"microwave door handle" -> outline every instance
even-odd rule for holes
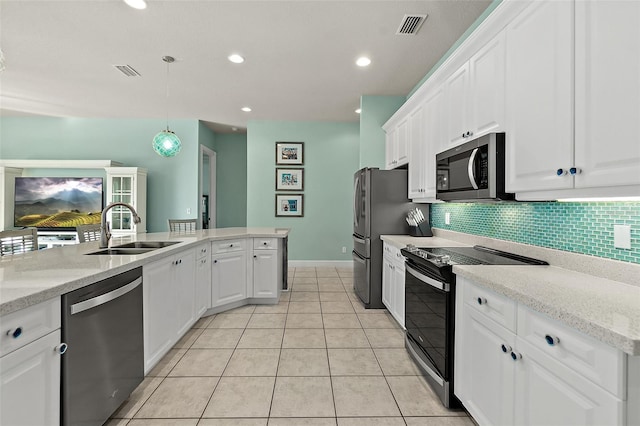
[[[473,189],[477,190],[478,189],[478,185],[475,178],[474,168],[475,162],[475,158],[477,154],[479,148],[475,148],[472,152],[469,159],[468,166],[468,176],[470,181],[473,188]]]

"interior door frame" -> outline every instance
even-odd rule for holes
[[[209,185],[210,191],[208,200],[209,204],[209,229],[215,228],[217,226],[216,205],[216,167],[217,155],[215,151],[203,145],[200,145],[199,162],[200,166],[199,181],[198,219],[199,224],[198,228],[202,229],[202,216],[203,210],[201,202],[203,194],[204,183],[203,179],[204,161],[205,156],[209,157]]]

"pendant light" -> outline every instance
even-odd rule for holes
[[[169,65],[176,60],[170,56],[163,56],[162,59],[167,65],[166,91],[167,103],[167,125],[166,130],[161,131],[154,136],[152,144],[154,151],[161,156],[166,157],[174,157],[181,151],[181,141],[175,133],[169,130],[168,120],[169,112]]]

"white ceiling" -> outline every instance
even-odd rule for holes
[[[229,131],[231,126],[246,128],[247,120],[326,121],[356,122],[360,95],[407,95],[460,36],[487,7],[492,0],[367,1],[363,0],[337,1],[294,1],[148,0],[148,9],[140,11],[130,8],[119,0],[1,0],[0,5],[0,47],[4,53],[6,68],[0,75],[0,110],[3,115],[45,115],[69,117],[134,118],[165,118],[167,114],[166,87],[166,65],[160,58],[165,55],[175,56],[176,62],[169,66],[169,119],[200,119],[218,131]],[[394,35],[405,14],[429,14],[427,20],[417,35]],[[112,66],[128,64],[140,73],[142,77],[126,77]],[[226,59],[230,53],[239,53],[247,59],[243,65],[233,64]],[[355,58],[368,55],[373,61],[368,68],[356,67]],[[248,105],[254,110],[248,114],[239,110]]]

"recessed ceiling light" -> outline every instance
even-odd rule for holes
[[[242,107],[241,110],[245,112],[250,112],[253,110],[249,107]]]
[[[371,60],[369,58],[365,57],[361,57],[357,59],[356,64],[361,67],[365,67],[371,64]]]
[[[246,60],[241,55],[237,54],[233,54],[229,56],[228,55],[228,60],[234,63],[235,63],[239,64],[244,62]]]
[[[143,10],[141,9],[146,9],[147,5],[145,0],[124,0],[125,3],[129,6],[136,9]]]
[[[231,127],[231,130],[235,132],[236,131],[238,131],[238,128],[236,127]]]
[[[361,112],[361,108],[359,108],[355,110],[355,113],[360,114]]]

